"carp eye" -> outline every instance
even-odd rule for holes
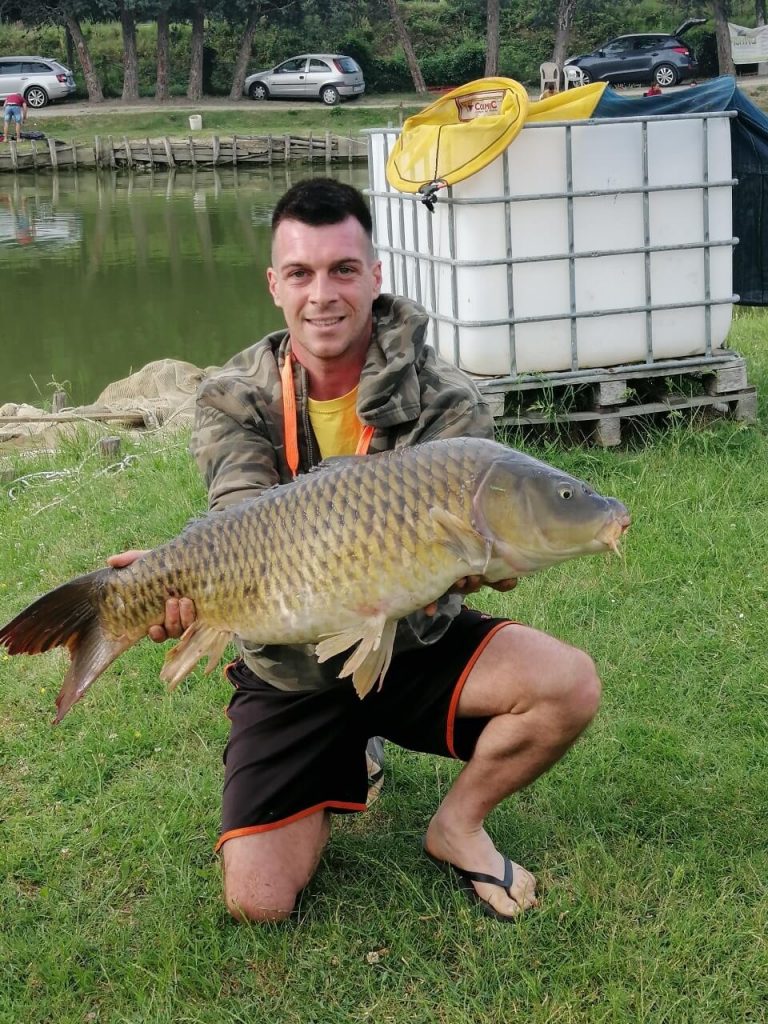
[[[562,485],[559,489],[559,493],[561,498],[565,500],[570,500],[573,496],[574,493],[572,488],[566,485]]]

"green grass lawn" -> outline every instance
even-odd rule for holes
[[[493,814],[489,828],[500,846],[538,875],[542,907],[511,927],[478,917],[420,853],[420,839],[430,813],[456,772],[454,764],[391,749],[384,795],[368,814],[337,819],[328,854],[302,902],[298,922],[264,927],[236,926],[223,909],[215,857],[228,685],[219,674],[195,677],[170,696],[157,678],[164,652],[146,641],[126,654],[56,729],[50,725],[64,657],[0,658],[0,1023],[103,1022],[298,1024],[462,1024],[644,1022],[651,1024],[756,1024],[765,1020],[768,1003],[768,847],[768,655],[766,651],[768,314],[739,310],[730,343],[748,357],[750,379],[761,388],[761,420],[754,428],[722,421],[690,428],[680,421],[621,451],[541,446],[535,452],[624,500],[635,516],[622,559],[585,559],[523,581],[514,593],[477,598],[477,603],[545,629],[592,652],[605,683],[604,704],[591,730],[558,767]],[[125,443],[135,458],[123,471],[107,473],[85,437],[55,455],[11,458],[25,481],[0,492],[0,620],[5,621],[42,590],[101,563],[108,552],[165,540],[204,506],[203,489],[180,438]]]

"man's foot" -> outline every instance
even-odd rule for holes
[[[368,777],[368,785],[367,806],[370,807],[380,795],[384,780],[384,740],[380,737],[372,737],[367,743],[366,754]]]
[[[497,851],[484,829],[470,835],[451,834],[435,817],[431,821],[424,839],[424,851],[431,860],[453,874],[462,890],[469,895],[473,892],[483,911],[501,919],[512,920],[522,912],[538,905],[536,894],[536,880],[532,874]]]

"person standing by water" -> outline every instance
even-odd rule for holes
[[[16,141],[19,142],[21,137],[21,126],[27,117],[27,104],[24,96],[20,93],[11,93],[6,98],[4,104],[3,120],[4,132],[4,141],[9,141],[10,125],[13,121],[15,123]]]

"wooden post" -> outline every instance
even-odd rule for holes
[[[286,164],[289,162],[290,158],[291,140],[290,135],[284,135],[284,160]]]
[[[36,141],[32,140],[31,142],[32,158],[33,169],[36,171],[37,169],[37,148]]]
[[[213,164],[215,167],[218,163],[220,151],[220,141],[218,136],[214,134],[213,139]]]
[[[314,142],[313,137],[313,133],[310,129],[309,138],[309,161],[311,166],[313,160],[313,150]]]
[[[271,167],[273,160],[273,138],[271,134],[269,134],[267,142],[267,162]]]
[[[165,151],[169,167],[174,169],[176,165],[171,145],[168,137],[166,135],[163,140]]]
[[[55,143],[54,139],[48,138],[48,145],[49,153],[51,161],[51,165],[54,170],[58,170],[58,161]]]
[[[52,413],[57,414],[61,412],[67,405],[68,396],[66,390],[59,389],[53,392],[51,407]]]
[[[119,455],[121,444],[121,438],[118,436],[111,436],[100,439],[99,444],[99,450],[102,457],[107,458],[113,458]]]
[[[130,142],[126,135],[123,138],[125,148],[127,167],[132,170],[133,164],[132,152]]]
[[[99,136],[94,137],[94,156],[95,164],[96,168],[99,168],[101,164],[101,140]]]
[[[8,140],[12,169],[18,170],[17,149],[15,140],[9,138]]]
[[[325,158],[326,166],[329,166],[331,164],[332,154],[332,136],[330,131],[326,131],[325,136]]]
[[[73,169],[77,170],[78,165],[77,150],[77,144],[73,139],[72,144],[72,161]]]
[[[233,165],[237,166],[237,135],[233,135],[232,140],[232,161]]]
[[[114,169],[116,165],[115,154],[114,149],[113,138],[110,134],[108,137],[108,160],[110,168]]]
[[[194,142],[192,136],[188,136],[188,140],[190,157],[190,161],[193,168],[196,168],[196,156]]]
[[[147,137],[146,142],[148,156],[148,160],[150,168],[150,170],[154,170],[154,161],[150,139]]]

